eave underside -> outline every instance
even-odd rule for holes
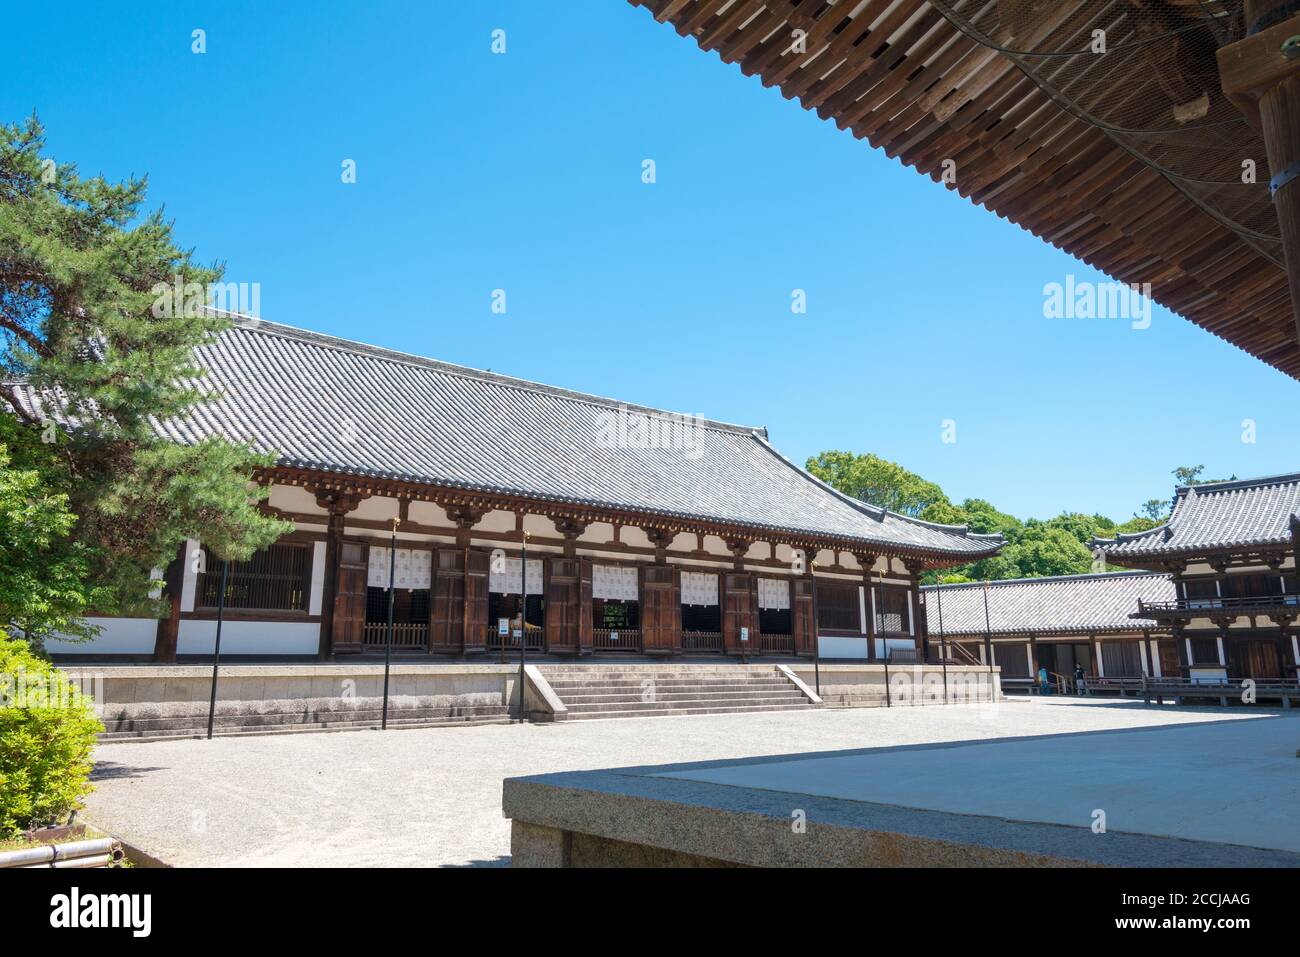
[[[915,571],[963,565],[997,553],[1000,545],[972,552],[948,553],[892,543],[877,542],[802,530],[736,524],[695,516],[666,515],[609,506],[544,499],[501,492],[455,488],[438,485],[279,466],[258,471],[254,477],[257,482],[301,487],[318,493],[328,492],[432,502],[446,508],[481,510],[525,511],[555,519],[587,523],[602,522],[673,532],[693,532],[718,536],[728,541],[767,542],[798,548],[830,549],[850,554],[896,558],[911,563]]]
[[[960,172],[954,187],[960,194],[1124,284],[1150,283],[1156,302],[1292,377],[1300,378],[1300,354],[1285,271],[1199,207],[1162,174],[1139,160],[1103,132],[1061,108],[1008,58],[964,35],[924,0],[868,0],[846,26],[846,15],[856,4],[801,0],[628,0],[709,50],[819,115],[940,183],[947,160]],[[792,30],[805,30],[807,54],[790,53]]]

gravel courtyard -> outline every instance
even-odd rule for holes
[[[500,812],[502,782],[505,777],[548,772],[925,743],[1095,731],[1254,718],[1278,714],[1270,709],[1146,707],[1134,702],[1020,699],[994,705],[810,711],[590,721],[555,724],[326,733],[102,745],[96,750],[95,791],[88,800],[85,819],[177,866],[503,866],[509,864],[509,825]]]

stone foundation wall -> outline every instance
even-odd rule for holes
[[[230,665],[220,668],[216,711],[219,718],[251,718],[300,713],[306,715],[366,714],[382,706],[383,666],[369,663],[362,665]],[[212,666],[102,666],[86,665],[60,669],[93,697],[108,730],[132,721],[194,717],[208,713],[212,674]],[[468,715],[496,711],[512,704],[518,677],[518,665],[401,665],[391,667],[389,711]]]
[[[937,665],[890,665],[888,669],[889,690],[886,694],[886,667],[882,664],[826,664],[820,664],[820,695],[826,707],[847,708],[931,705],[984,703],[1001,698],[1000,671],[996,666],[991,671],[985,666],[950,666],[945,670]],[[815,683],[815,668],[811,662],[787,665],[811,689]]]

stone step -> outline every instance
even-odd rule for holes
[[[801,704],[775,705],[707,707],[680,709],[656,709],[652,710],[579,712],[570,715],[570,720],[616,719],[647,717],[708,715],[719,714],[800,710],[812,710],[816,707],[810,703],[806,702]]]
[[[624,701],[635,702],[651,700],[672,701],[696,701],[700,700],[721,701],[743,700],[757,696],[783,698],[801,701],[807,700],[798,689],[786,688],[731,690],[725,692],[709,691],[683,692],[659,690],[655,695],[646,695],[635,692],[615,692],[605,691],[568,695],[564,695],[562,699],[566,705],[589,703],[615,703]]]
[[[640,700],[611,702],[565,703],[570,715],[598,712],[616,712],[669,710],[674,711],[704,708],[723,710],[746,708],[756,706],[796,706],[809,703],[801,696],[796,697],[755,695],[737,699],[705,699],[672,700],[658,699],[651,701]]]
[[[647,667],[566,669],[544,668],[543,673],[554,691],[565,704],[570,719],[619,718],[626,717],[733,713],[756,711],[805,709],[815,706],[788,676],[772,667],[748,668],[724,665],[669,669],[652,665]]]
[[[539,665],[540,670],[548,676],[560,678],[593,676],[615,678],[619,677],[652,676],[667,678],[700,676],[707,677],[730,677],[734,678],[779,676],[780,672],[774,667],[748,668],[741,666],[713,668],[695,666],[672,669],[657,668],[593,667],[558,669],[552,666]]]
[[[574,690],[591,687],[616,687],[639,688],[646,684],[667,688],[715,688],[724,689],[730,687],[766,687],[789,686],[790,682],[783,678],[744,680],[658,680],[646,678],[631,680],[609,680],[567,681],[547,680],[552,688],[558,690]]]
[[[560,669],[540,664],[539,669],[550,678],[556,679],[583,678],[615,679],[624,678],[653,677],[666,679],[703,677],[739,679],[758,678],[779,678],[783,674],[773,667],[751,669],[738,666],[720,668],[686,667],[677,669],[588,667],[584,668]]]

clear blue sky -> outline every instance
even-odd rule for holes
[[[1126,519],[1143,500],[1170,495],[1175,465],[1205,463],[1208,474],[1249,476],[1300,469],[1300,384],[1160,308],[1141,332],[1120,320],[1052,320],[1042,317],[1043,283],[1102,279],[1084,265],[878,153],[619,0],[382,3],[134,2],[9,5],[0,42],[0,116],[10,122],[38,110],[56,158],[113,178],[148,172],[153,205],[164,204],[182,242],[204,260],[225,260],[228,280],[261,283],[261,317],[625,400],[769,428],[774,444],[797,461],[828,447],[878,453],[940,483],[952,498],[982,497],[1024,518],[1080,509]],[[790,313],[793,288],[807,290],[807,315]],[[490,313],[493,289],[506,290],[508,315]],[[341,161],[357,161],[357,184],[340,183]],[[492,29],[506,30],[507,54],[491,54]],[[207,54],[191,53],[193,29],[206,29]],[[640,182],[644,158],[657,162],[657,184]],[[941,442],[941,420],[956,420],[957,443]],[[1244,418],[1257,421],[1257,443],[1240,441]]]

